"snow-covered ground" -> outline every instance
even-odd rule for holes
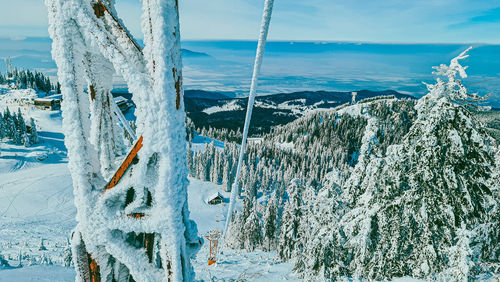
[[[61,131],[61,111],[45,111],[37,109],[24,102],[26,97],[31,97],[37,93],[27,90],[17,90],[13,91],[2,88],[0,96],[0,112],[4,110],[7,105],[13,113],[19,106],[25,117],[34,117],[39,130],[40,143],[29,148],[0,142],[0,255],[9,261],[10,267],[3,267],[0,262],[0,281],[74,281],[75,273],[74,268],[61,266],[67,246],[68,237],[76,224],[75,217],[76,210],[73,203],[73,195],[72,180],[68,169],[64,137]],[[293,264],[280,262],[275,253],[222,249],[217,258],[217,263],[211,266],[207,265],[209,247],[208,242],[202,248],[193,262],[197,280],[210,281],[300,281],[292,272]],[[211,230],[222,230],[225,224],[229,194],[223,191],[221,186],[191,178],[188,193],[189,207],[192,219],[196,221],[200,236],[205,235]],[[218,149],[223,150],[224,144],[220,141],[197,135],[193,141],[193,150],[203,150],[207,144],[213,142]],[[221,193],[225,199],[224,204],[212,206],[207,203],[205,199],[217,192]],[[342,111],[352,115],[363,115],[363,104],[358,104],[347,108]],[[284,149],[293,149],[293,143],[276,144]],[[394,281],[419,281],[405,278]],[[44,248],[39,248],[42,239]],[[20,255],[22,267],[18,267],[19,263]],[[256,142],[263,141],[257,138]]]
[[[215,106],[211,107],[203,110],[204,113],[209,114],[218,113],[216,112],[231,111],[242,110],[242,107],[237,104],[237,101],[233,101],[221,106],[223,107]]]
[[[0,281],[74,281],[75,269],[62,266],[64,254],[71,231],[76,226],[72,182],[68,168],[64,137],[61,131],[61,111],[43,111],[21,101],[27,97],[37,95],[33,92],[17,90],[13,91],[7,90],[0,98],[0,112],[4,110],[7,105],[13,113],[19,107],[25,117],[33,117],[39,129],[40,143],[30,148],[0,142],[0,254],[9,261],[10,267],[0,267]],[[198,280],[226,280],[230,279],[262,281],[298,280],[291,274],[292,264],[278,262],[274,253],[256,252],[250,253],[223,249],[216,264],[209,267],[207,263],[209,245],[205,244],[193,262]],[[224,226],[229,194],[223,191],[221,186],[191,178],[188,190],[188,198],[191,216],[197,223],[200,236],[214,229],[222,230]],[[223,204],[213,206],[206,203],[206,198],[219,191],[226,200]],[[198,149],[215,140],[198,136],[193,143]],[[218,148],[223,149],[223,142],[216,142]],[[20,254],[22,258],[22,267],[18,267]],[[45,250],[39,249],[42,239]]]
[[[13,269],[7,270],[0,270],[0,281],[19,282],[30,281],[53,282],[59,282],[74,281],[75,277],[75,273],[73,268],[65,267],[57,265],[48,266],[44,265],[35,265],[37,266],[32,266]]]

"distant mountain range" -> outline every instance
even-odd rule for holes
[[[315,109],[327,109],[351,102],[352,97],[351,92],[309,91],[300,91],[302,92],[282,93],[272,95],[258,96],[255,102],[250,130],[250,135],[258,135],[270,132],[272,127],[288,123]],[[221,92],[211,92],[200,90],[185,90],[185,106],[187,114],[198,128],[206,127],[225,128],[236,130],[239,128],[243,128],[248,98],[235,98],[231,93]],[[362,90],[357,92],[356,100],[391,95],[399,98],[416,99],[412,96],[403,94],[392,90],[378,91]]]
[[[184,49],[181,49],[182,55],[184,57],[212,57],[209,54],[201,52],[198,52],[186,49],[182,48]]]
[[[282,92],[327,90],[332,91],[350,91],[354,89],[363,89],[380,90],[389,89],[419,97],[428,92],[422,81],[428,83],[434,79],[430,71],[432,66],[436,66],[470,46],[461,44],[383,44],[340,42],[296,42],[270,41],[266,46],[264,71],[259,80],[259,93],[267,95]],[[216,41],[212,40],[192,41],[182,41],[183,71],[185,89],[204,89],[212,91],[231,91],[241,96],[248,92],[257,42],[253,41]],[[28,37],[23,39],[0,38],[0,58],[12,57],[13,66],[19,69],[36,70],[55,79],[57,68],[51,57],[51,39],[47,37],[39,38]],[[485,104],[495,107],[500,107],[500,97],[498,93],[499,81],[497,71],[500,67],[500,45],[480,45],[471,50],[471,56],[467,63],[470,76],[464,82],[470,91],[481,94],[493,93]],[[3,58],[0,62],[0,71],[5,72],[6,66]],[[122,82],[118,78],[116,87]]]
[[[311,111],[317,109],[327,109],[351,102],[352,97],[351,92],[311,91],[300,91],[302,92],[282,93],[257,97],[253,111],[250,129],[250,135],[258,135],[269,133],[274,126],[281,125],[291,122]],[[185,90],[184,100],[185,104],[185,108],[188,116],[194,123],[197,128],[209,127],[220,128],[225,128],[235,130],[239,128],[243,128],[248,98],[238,98],[236,93],[228,92],[218,92],[199,90]],[[407,95],[391,90],[379,91],[362,90],[357,92],[356,100],[360,100],[380,96],[394,96],[398,98],[415,99],[415,97]],[[112,93],[116,96],[122,96],[130,100],[132,96],[126,89],[115,89]]]

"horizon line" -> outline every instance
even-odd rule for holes
[[[400,45],[466,45],[470,44],[483,46],[484,45],[500,45],[500,42],[495,43],[483,42],[443,42],[421,41],[422,42],[414,41],[381,41],[359,40],[336,40],[314,39],[269,39],[268,42],[304,43],[328,44],[335,43],[342,43],[365,44],[377,44]],[[248,39],[236,38],[232,39],[228,38],[214,38],[210,39],[206,38],[199,39],[195,38],[189,38],[185,39],[181,39],[181,41],[188,42],[228,42],[232,41],[247,42],[257,42],[257,39]],[[14,41],[23,41],[27,39],[52,39],[48,36],[0,36],[0,40],[2,39],[6,39]],[[144,38],[136,38],[134,39],[142,41]]]

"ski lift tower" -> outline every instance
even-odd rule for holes
[[[204,236],[209,242],[210,246],[209,250],[208,265],[212,265],[217,262],[216,261],[216,257],[218,250],[218,243],[221,236],[221,231],[217,230],[211,230],[208,235]]]
[[[6,66],[7,78],[8,79],[10,79],[12,75],[13,70],[12,63],[10,56],[5,59]]]
[[[178,0],[142,0],[142,29],[145,47],[141,48],[119,18],[114,6],[115,0],[45,0],[49,16],[49,32],[53,41],[52,54],[58,68],[58,76],[64,101],[62,105],[63,127],[69,160],[68,164],[73,180],[77,224],[70,238],[78,281],[193,281],[194,277],[191,261],[203,243],[197,233],[196,224],[190,219],[187,201],[187,176],[185,116],[183,96]],[[111,92],[114,72],[121,75],[127,84],[136,105],[137,138],[132,148],[126,149],[123,139],[123,130],[118,127],[119,118],[125,127],[127,122],[123,117],[115,115],[116,110]]]

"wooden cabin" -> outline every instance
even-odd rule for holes
[[[218,192],[214,194],[207,198],[206,202],[211,205],[217,205],[222,203],[224,199],[222,195]]]
[[[47,110],[55,110],[60,109],[61,105],[61,99],[53,98],[37,98],[32,102],[34,102],[34,106],[40,109]]]

